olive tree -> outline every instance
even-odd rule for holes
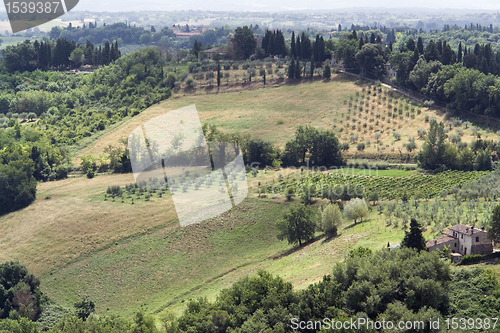
[[[355,225],[356,223],[359,218],[361,223],[364,216],[365,217],[368,213],[368,207],[364,199],[358,198],[353,198],[346,203],[344,207],[344,215],[347,219],[351,219],[354,220]]]
[[[339,206],[336,204],[328,204],[322,211],[319,226],[319,230],[323,231],[328,237],[336,236],[339,227],[342,223],[342,215]]]

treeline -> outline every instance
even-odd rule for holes
[[[294,290],[292,284],[261,269],[255,276],[241,278],[230,287],[221,291],[213,303],[204,298],[190,301],[182,315],[178,317],[168,311],[158,317],[163,327],[159,331],[152,316],[138,313],[131,323],[117,316],[100,317],[92,313],[88,301],[73,314],[59,315],[48,331],[54,333],[94,332],[155,333],[162,331],[177,333],[186,332],[232,332],[239,333],[258,332],[281,333],[298,331],[308,333],[329,331],[324,319],[339,321],[356,322],[358,318],[397,323],[401,321],[423,321],[427,328],[430,320],[441,322],[438,332],[446,331],[446,318],[466,318],[473,314],[482,318],[495,317],[500,309],[498,283],[492,270],[479,267],[451,270],[449,264],[441,260],[436,252],[431,253],[404,248],[390,250],[386,249],[373,253],[369,249],[358,247],[349,252],[344,262],[335,264],[332,271],[319,282],[312,284],[303,290]],[[0,320],[0,330],[24,333],[37,333],[41,331],[39,325],[16,311],[11,311],[10,319]],[[375,328],[357,325],[357,332],[378,332]],[[43,306],[41,316],[51,308]],[[415,332],[427,332],[431,330],[423,328]]]
[[[304,333],[329,331],[328,325],[321,327],[316,323],[326,318],[337,321],[348,321],[360,318],[397,323],[401,320],[408,321],[423,321],[427,326],[430,319],[441,321],[440,331],[446,331],[444,319],[476,312],[486,317],[494,316],[500,305],[496,279],[491,279],[493,272],[479,268],[451,271],[449,265],[440,260],[436,253],[418,252],[407,248],[379,251],[372,254],[369,249],[358,248],[350,251],[346,261],[335,265],[331,274],[324,276],[322,281],[311,285],[305,290],[293,290],[292,284],[261,270],[257,276],[243,278],[219,294],[215,302],[211,303],[204,299],[190,302],[182,316],[164,323],[168,332],[293,332],[299,330]],[[377,332],[375,328],[359,327],[355,331],[366,332]],[[463,304],[463,299],[468,299],[467,304]],[[419,332],[431,331],[423,329]]]
[[[451,133],[449,142],[447,142],[447,136],[445,133],[445,126],[442,122],[438,124],[435,120],[430,120],[430,127],[421,151],[417,155],[419,166],[428,170],[444,170],[448,168],[456,170],[470,171],[474,170],[485,171],[492,169],[492,152],[495,151],[500,155],[500,142],[496,143],[492,141],[483,140],[479,137],[468,145],[460,141],[459,136]],[[449,121],[448,126],[454,126]]]
[[[392,53],[389,59],[392,67],[398,72],[395,81],[398,85],[418,91],[431,99],[447,103],[449,108],[461,111],[468,111],[489,116],[500,117],[500,78],[496,75],[500,75],[500,52],[494,53],[490,44],[482,45],[476,44],[473,50],[459,46],[457,53],[447,44],[441,41],[435,42],[431,40],[425,47],[420,37],[416,44],[411,38],[405,47]]]
[[[465,30],[463,25],[460,27],[455,25],[453,26],[445,25],[441,31],[437,30],[433,30],[429,32],[418,31],[415,29],[408,29],[400,32],[396,48],[402,47],[411,38],[415,40],[420,36],[423,40],[424,44],[428,44],[431,39],[435,41],[440,40],[447,41],[450,46],[456,51],[461,42],[462,46],[473,47],[477,44],[485,44],[492,43],[492,47],[495,52],[500,51],[500,46],[497,42],[500,38],[500,28],[474,24],[472,25],[467,25]],[[491,32],[491,28],[493,28],[493,32]]]
[[[127,116],[136,115],[142,110],[170,96],[170,90],[174,85],[176,77],[163,71],[164,59],[156,48],[144,48],[119,59],[111,64],[86,75],[74,75],[39,71],[1,75],[3,87],[0,97],[0,120],[0,127],[11,127],[15,122],[9,122],[13,117],[15,121],[23,113],[33,113],[41,119],[36,123],[45,130],[45,135],[56,145],[70,145],[82,138],[104,129],[109,125]]]
[[[32,43],[28,40],[22,43],[15,45],[6,47],[3,51],[3,63],[6,69],[12,73],[17,71],[22,72],[29,71],[33,71],[37,69],[44,70],[51,68],[59,68],[78,67],[83,64],[96,66],[101,65],[107,65],[121,56],[117,42],[110,43],[107,39],[103,46],[94,47],[94,43],[87,41],[85,45],[77,44],[64,38],[58,38],[57,40],[42,42],[36,41]]]
[[[500,51],[495,53],[491,44],[481,45],[477,44],[472,48],[462,47],[459,43],[458,50],[454,50],[446,41],[439,40],[436,42],[431,39],[426,46],[420,36],[416,42],[413,38],[408,39],[406,44],[393,52],[390,47],[383,46],[378,36],[371,35],[368,45],[365,38],[358,38],[355,30],[334,45],[336,58],[342,60],[346,70],[375,78],[382,79],[386,73],[385,64],[389,61],[391,66],[397,73],[396,78],[391,79],[398,85],[414,90],[426,96],[430,99],[447,103],[450,110],[468,111],[494,117],[500,117],[500,55]]]
[[[324,166],[328,168],[332,166],[341,166],[346,164],[345,158],[342,154],[339,142],[334,132],[327,130],[319,130],[310,126],[299,126],[296,130],[294,139],[289,140],[282,151],[270,143],[259,139],[253,139],[249,140],[243,144],[243,150],[245,163],[257,167],[271,166],[276,159],[280,165],[287,166],[297,166],[309,164],[311,166]]]
[[[329,54],[325,53],[325,48],[326,44],[322,36],[316,35],[316,41],[311,42],[310,38],[306,36],[305,32],[303,32],[299,35],[295,36],[295,32],[293,30],[292,33],[290,48],[290,57],[301,60],[312,60],[318,62],[323,62]]]
[[[343,61],[344,67],[347,71],[355,73],[360,73],[364,76],[370,77],[376,79],[382,79],[386,72],[385,65],[392,51],[392,46],[391,42],[388,47],[384,45],[380,35],[376,35],[373,31],[368,38],[368,34],[358,36],[355,30],[353,32],[344,36],[339,42],[334,44],[333,47],[335,54],[335,59]]]
[[[169,43],[169,39],[175,37],[174,32],[166,27],[157,32],[154,28],[150,30],[140,27],[131,26],[130,24],[122,23],[117,23],[109,25],[97,26],[97,23],[94,24],[90,23],[89,28],[77,28],[71,27],[65,28],[53,27],[49,35],[51,40],[52,39],[64,38],[68,40],[74,41],[80,44],[85,44],[87,40],[94,44],[100,45],[105,43],[106,40],[115,41],[126,44],[149,44],[161,42],[163,44]]]

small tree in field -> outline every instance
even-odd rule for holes
[[[342,215],[339,206],[336,204],[329,204],[321,213],[321,217],[320,222],[319,229],[323,231],[329,237],[337,235],[338,228],[342,223]]]
[[[369,201],[373,203],[375,206],[376,204],[379,199],[379,195],[377,191],[374,191],[370,193],[369,197]]]
[[[410,224],[410,231],[405,233],[405,236],[400,246],[417,249],[419,251],[426,251],[426,244],[425,240],[423,236],[423,230],[419,223],[415,219],[411,219]]]
[[[488,239],[493,240],[498,242],[500,238],[500,205],[497,205],[493,210],[486,230],[487,230]]]
[[[284,215],[282,219],[277,222],[277,227],[279,231],[277,237],[280,241],[286,239],[289,244],[299,244],[300,247],[303,242],[307,241],[313,238],[314,236],[316,225],[314,222],[315,212],[312,208],[304,205],[297,205],[291,207]]]
[[[85,321],[90,315],[90,314],[95,312],[95,303],[91,300],[86,297],[80,301],[75,303],[74,305],[77,316],[81,319]]]
[[[327,64],[326,63],[323,69],[323,78],[326,79],[330,79],[331,75],[331,70],[329,65]]]
[[[362,222],[362,218],[366,216],[368,213],[368,207],[364,199],[358,198],[353,198],[346,203],[344,207],[344,215],[347,219],[351,219],[354,220],[355,225],[356,223],[359,218],[361,223]]]

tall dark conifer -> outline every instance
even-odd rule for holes
[[[424,54],[424,48],[423,41],[421,37],[419,37],[417,43],[417,47],[419,54]]]
[[[362,37],[359,39],[359,50],[361,50],[364,44],[364,41]]]
[[[293,79],[295,76],[295,58],[292,58],[291,62],[290,60],[290,65],[288,67],[288,71],[287,75],[289,79]]]
[[[297,59],[300,59],[301,57],[301,47],[300,36],[298,36],[300,35],[296,36],[296,55]]]

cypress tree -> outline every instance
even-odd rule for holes
[[[403,240],[400,246],[417,249],[419,251],[426,251],[426,244],[425,240],[423,236],[423,231],[420,225],[415,219],[411,219],[410,226],[410,231],[406,232]]]
[[[292,57],[296,57],[296,49],[295,38],[295,34],[293,30],[292,32],[291,43],[290,52],[291,50],[291,55]]]
[[[217,67],[217,86],[219,90],[220,85],[220,81],[221,77],[220,68],[221,70],[219,59],[220,58],[218,53],[216,53]]]
[[[363,45],[364,45],[364,41],[362,37],[359,39],[359,50],[361,50]]]
[[[296,39],[296,55],[297,59],[300,59],[301,55],[301,47],[300,36],[297,36]]]
[[[424,54],[424,48],[423,41],[421,37],[419,37],[417,43],[417,47],[419,54]]]
[[[315,60],[314,56],[311,57],[310,68],[310,75],[312,79],[314,72],[314,58]]]
[[[288,68],[288,77],[289,79],[293,79],[295,75],[295,61],[293,57]]]
[[[318,57],[314,60],[321,62],[323,62],[325,59],[325,42],[322,36],[320,36],[319,40],[318,53]]]
[[[462,63],[462,44],[460,41],[458,49],[458,54],[457,61],[458,63]]]
[[[414,67],[418,61],[420,56],[418,49],[419,48],[415,48],[413,54],[412,58],[411,59],[413,66],[411,67]]]
[[[295,73],[294,75],[296,79],[300,79],[301,77],[301,62],[298,60],[297,60],[295,69]]]

